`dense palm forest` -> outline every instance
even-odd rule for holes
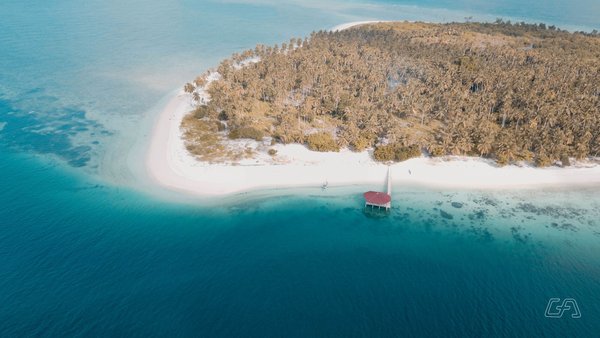
[[[426,152],[433,156],[462,155],[491,157],[501,164],[525,160],[544,167],[558,161],[567,166],[569,157],[582,158],[600,155],[600,38],[597,34],[571,33],[543,25],[515,24],[499,21],[495,23],[436,24],[416,23],[382,23],[361,26],[338,32],[323,31],[312,33],[307,39],[292,39],[288,42],[270,47],[261,45],[222,61],[218,67],[219,78],[207,84],[207,74],[186,85],[186,91],[195,96],[198,107],[183,122],[188,149],[198,155],[222,152],[221,138],[255,138],[272,137],[274,143],[306,143],[309,148],[320,151],[334,151],[346,147],[359,152],[372,147],[377,160],[401,160]],[[201,101],[197,91],[204,87],[210,96],[210,101]]]

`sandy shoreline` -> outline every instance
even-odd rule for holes
[[[368,21],[362,21],[350,22],[338,25],[330,29],[334,32],[348,29],[353,27],[367,24],[376,23],[388,22],[390,21],[376,20],[372,20]]]

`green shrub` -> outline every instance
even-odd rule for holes
[[[535,161],[535,165],[538,167],[547,167],[551,165],[552,164],[552,160],[547,156],[544,154],[540,154],[536,157]]]
[[[360,152],[371,146],[371,142],[367,138],[361,137],[359,136],[358,138],[351,142],[351,145],[355,151]]]
[[[193,116],[198,119],[201,119],[207,117],[209,114],[209,110],[208,106],[202,105],[203,106],[198,106],[193,112]]]
[[[476,59],[470,56],[462,56],[454,61],[455,64],[458,65],[460,70],[463,71],[468,71],[472,72],[478,70],[478,66],[477,61]]]
[[[395,159],[395,148],[391,145],[384,145],[380,146],[377,146],[374,151],[373,155],[375,159],[375,160],[383,162],[390,161],[394,161]]]
[[[421,151],[421,147],[415,144],[407,147],[402,146],[398,144],[389,144],[387,145],[377,146],[373,152],[373,156],[375,160],[383,162],[392,161],[400,162],[405,161],[411,158],[418,157],[422,155]]]
[[[534,158],[534,153],[526,149],[524,150],[523,150],[516,155],[518,161],[524,161],[531,162]]]
[[[372,146],[377,140],[377,136],[375,133],[364,130],[360,130],[357,136],[351,140],[350,144],[354,150],[360,152]]]
[[[257,141],[261,141],[264,135],[262,131],[253,127],[242,127],[231,130],[227,136],[231,139],[242,139],[246,138],[249,139],[253,139]]]
[[[405,147],[399,146],[395,147],[395,161],[399,161],[399,162],[407,160],[411,158],[419,157],[422,155],[420,147],[417,145],[410,145],[412,146]]]
[[[496,164],[501,167],[504,166],[508,165],[510,162],[509,157],[504,154],[497,154],[495,160],[496,160]]]
[[[428,150],[429,154],[433,157],[440,157],[445,155],[444,148],[441,146],[433,144],[435,145],[429,145]]]
[[[375,160],[384,162],[387,161],[394,161],[399,162],[407,160],[411,158],[418,157],[422,156],[421,149],[418,145],[412,145],[407,147],[398,145],[383,145],[375,148],[374,152],[374,156]]]
[[[273,140],[276,142],[284,144],[297,143],[302,144],[306,142],[306,137],[300,128],[285,128],[281,126],[277,126],[272,134]]]
[[[308,135],[306,139],[307,145],[309,149],[315,151],[324,152],[335,151],[335,152],[339,151],[339,146],[330,134],[325,132],[321,132],[317,133]]]

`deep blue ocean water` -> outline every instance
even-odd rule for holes
[[[359,2],[323,1],[203,1],[20,1],[6,0],[0,3],[0,282],[0,337],[37,336],[306,336],[556,336],[599,337],[600,330],[600,198],[597,187],[576,190],[480,191],[440,191],[416,187],[397,187],[394,193],[395,207],[389,217],[377,218],[362,213],[360,192],[368,187],[333,188],[324,193],[317,188],[255,193],[221,200],[218,206],[187,200],[182,204],[122,183],[136,177],[124,162],[142,131],[131,132],[148,120],[162,97],[231,53],[261,43],[275,43],[349,21],[375,19],[461,20],[466,16],[492,20],[499,17],[544,21],[576,29],[600,29],[598,1],[510,1],[485,2],[432,0]],[[554,319],[543,316],[550,297],[576,299],[583,317]]]

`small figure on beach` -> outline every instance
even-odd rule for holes
[[[408,171],[409,175],[412,175],[410,168]]]
[[[328,186],[328,182],[326,179],[326,182],[322,185],[321,189],[322,187],[322,190],[326,190]]]

